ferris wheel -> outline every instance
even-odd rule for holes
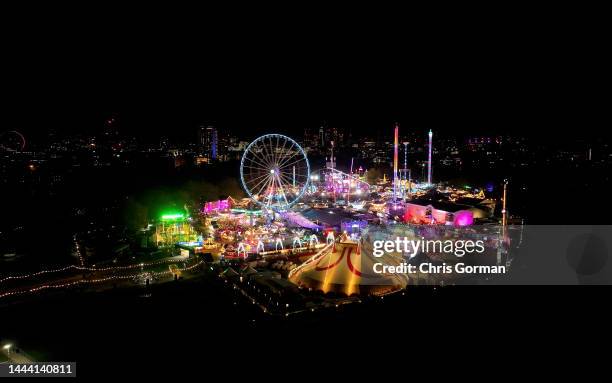
[[[24,150],[26,145],[26,141],[24,136],[20,132],[12,130],[14,131],[8,131],[0,132],[0,151],[16,152]]]
[[[310,176],[310,166],[306,154],[297,142],[286,136],[279,134],[268,134],[258,138],[248,145],[241,159],[240,171],[242,185],[249,196],[262,207],[275,210],[285,210],[297,202],[307,189]]]

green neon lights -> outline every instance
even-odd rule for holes
[[[165,221],[174,220],[181,220],[185,218],[185,215],[180,213],[174,213],[170,214],[163,214],[161,217],[161,219]]]

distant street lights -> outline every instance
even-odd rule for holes
[[[7,353],[7,355],[10,355],[10,351],[12,347],[12,344],[7,344],[3,346],[3,351],[4,349]]]

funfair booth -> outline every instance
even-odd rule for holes
[[[433,203],[429,202],[423,203],[416,203],[406,203],[404,215],[404,220],[406,223],[423,224],[436,224],[460,226],[468,226],[474,224],[474,213],[466,207],[461,205]]]

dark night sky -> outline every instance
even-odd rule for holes
[[[606,134],[600,115],[604,105],[596,90],[604,63],[595,38],[582,39],[573,31],[552,30],[540,23],[517,23],[492,19],[476,25],[463,18],[461,28],[415,25],[415,16],[397,14],[391,19],[368,9],[357,15],[344,9],[314,19],[306,10],[290,13],[291,17],[277,17],[274,24],[246,13],[221,19],[205,12],[193,20],[183,20],[167,14],[163,20],[138,11],[130,16],[77,20],[74,25],[29,15],[19,29],[6,25],[8,40],[3,54],[6,67],[2,72],[2,130],[21,130],[32,136],[44,135],[49,128],[65,133],[95,131],[112,111],[120,114],[122,130],[144,137],[164,136],[189,137],[199,123],[211,122],[244,135],[273,131],[301,133],[305,127],[317,128],[323,122],[359,132],[371,133],[399,121],[405,129],[433,129],[451,134],[512,133],[558,138],[563,128],[577,135]]]

